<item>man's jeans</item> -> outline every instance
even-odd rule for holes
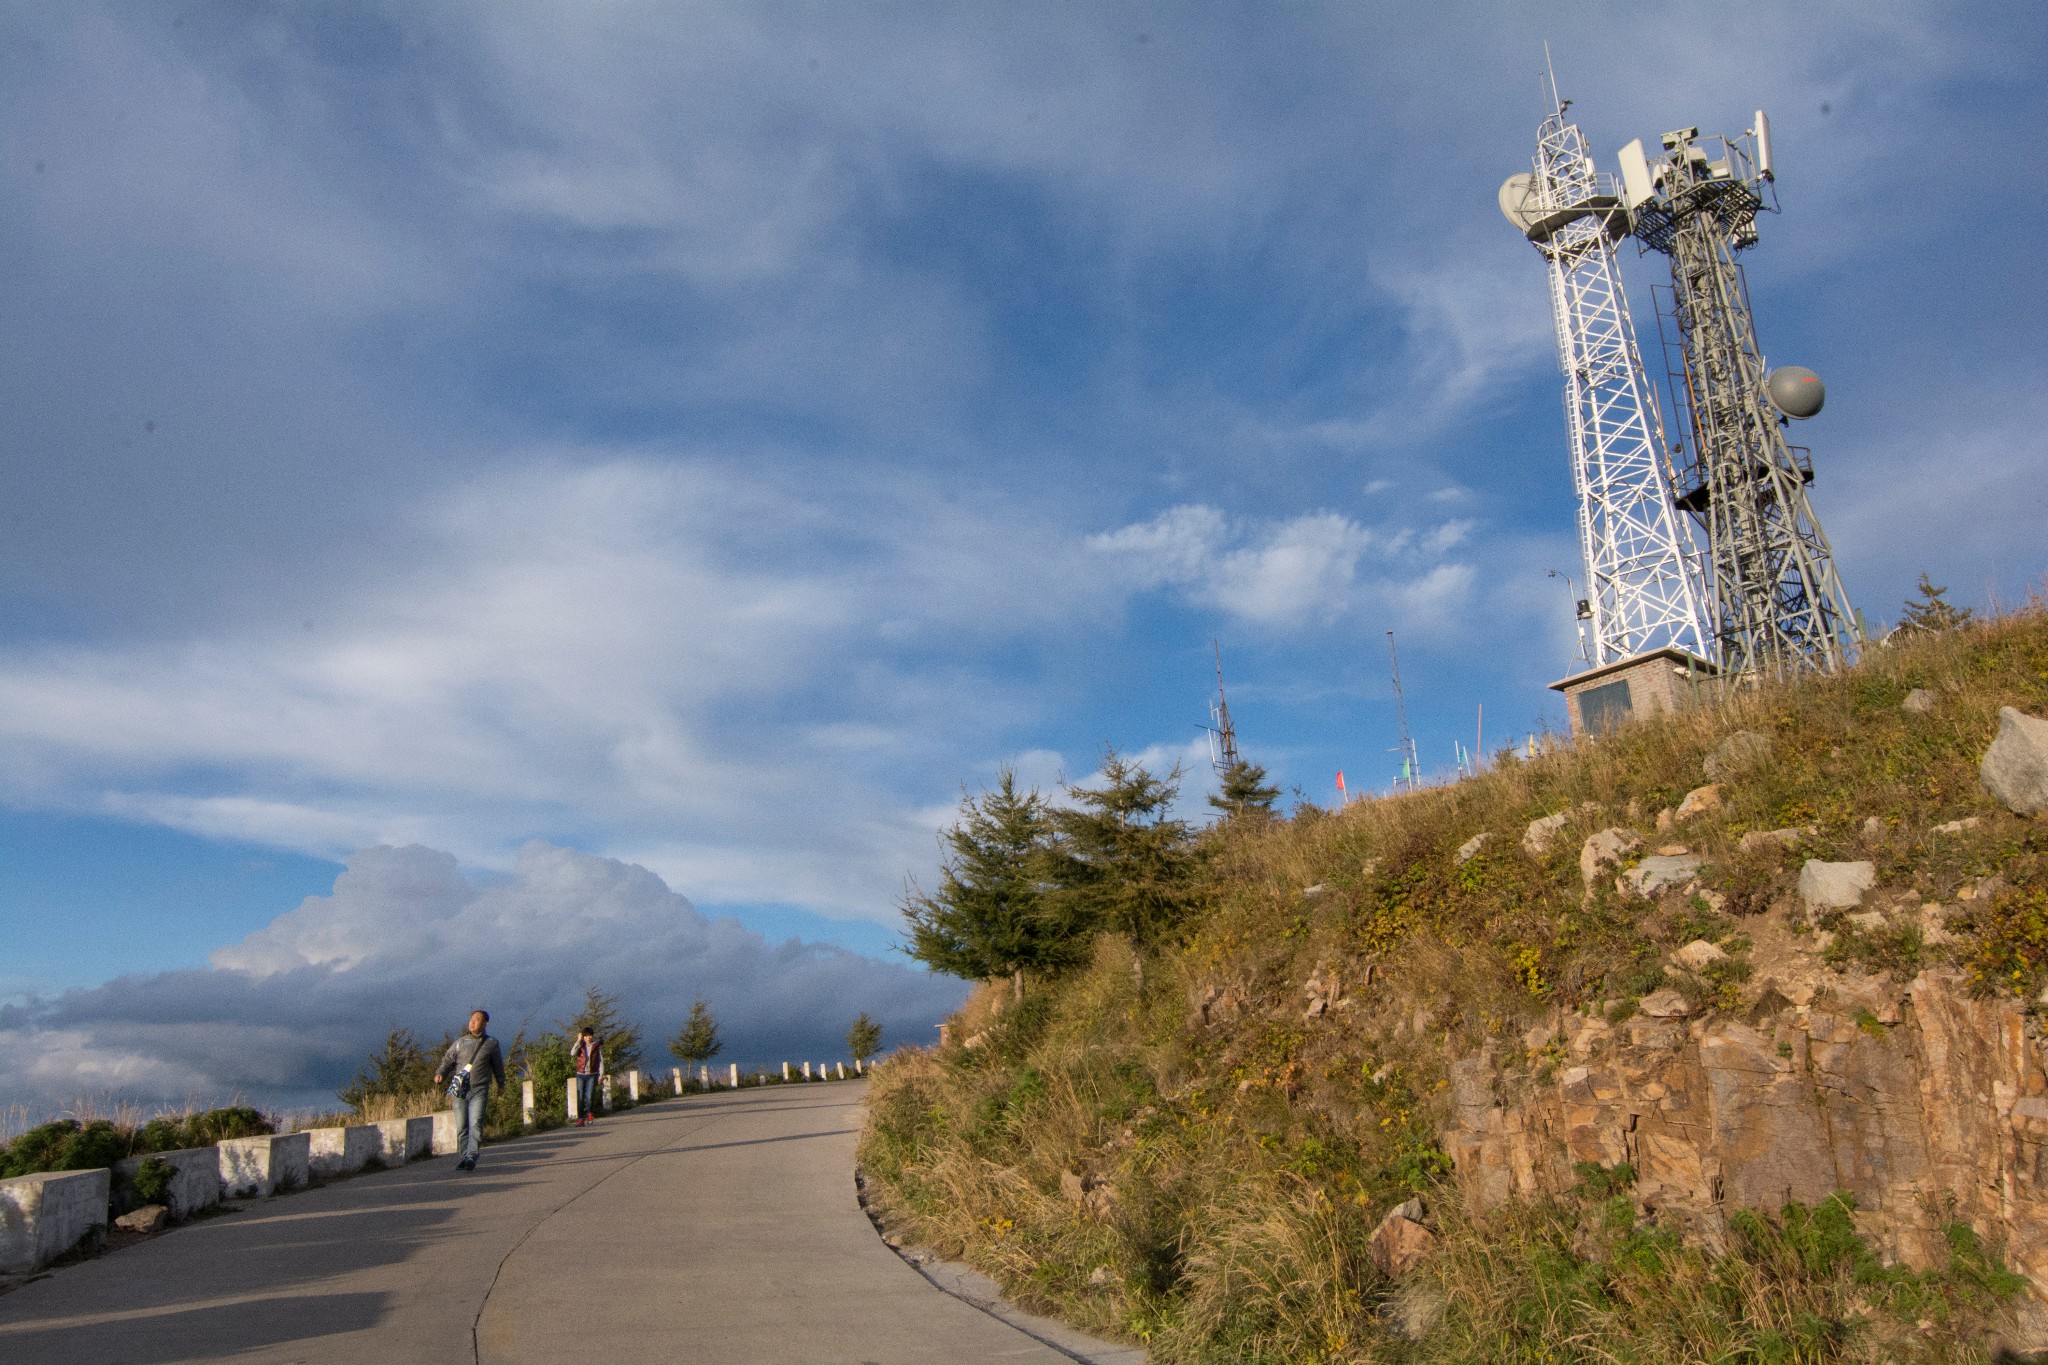
[[[579,1116],[588,1117],[594,1115],[599,1076],[594,1073],[578,1073],[576,1077],[578,1088],[578,1104]]]
[[[460,1158],[474,1164],[478,1157],[490,1090],[486,1083],[473,1086],[466,1099],[453,1101],[456,1128],[455,1139]]]

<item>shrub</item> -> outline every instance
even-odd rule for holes
[[[0,1154],[0,1177],[10,1177],[50,1171],[68,1171],[110,1167],[131,1154],[130,1135],[116,1128],[112,1122],[98,1119],[83,1125],[76,1120],[65,1119],[44,1124],[20,1134]]]
[[[156,1156],[149,1156],[144,1159],[129,1182],[129,1188],[138,1204],[145,1205],[162,1203],[175,1175],[175,1170],[169,1163]]]

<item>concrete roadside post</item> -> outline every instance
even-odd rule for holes
[[[708,1067],[700,1065],[698,1079],[701,1088],[707,1092],[710,1088],[710,1080]]]
[[[811,1078],[811,1063],[807,1060],[802,1063],[802,1073],[804,1080],[808,1082]]]
[[[788,1061],[781,1062],[781,1070],[782,1080],[786,1083],[792,1079],[791,1072],[791,1067]]]
[[[682,1068],[672,1068],[672,1078],[673,1094],[677,1097],[681,1097],[684,1092],[684,1080]]]
[[[856,1075],[864,1075],[864,1059],[856,1059]]]
[[[740,1084],[739,1069],[736,1062],[729,1064],[729,1071],[730,1087],[735,1090],[740,1089]]]
[[[641,1074],[636,1067],[627,1073],[628,1098],[637,1104],[641,1098]]]
[[[521,1096],[522,1126],[530,1128],[536,1126],[536,1110],[535,1089],[533,1081],[529,1079],[521,1082]]]
[[[117,1194],[132,1185],[144,1162],[153,1158],[171,1167],[172,1177],[159,1202],[167,1206],[173,1219],[183,1219],[220,1202],[223,1188],[217,1151],[211,1147],[164,1152],[128,1158],[113,1166],[112,1185]],[[396,1161],[387,1164],[401,1164],[405,1158],[401,1152]]]
[[[570,1076],[566,1082],[566,1113],[569,1122],[573,1124],[582,1116],[579,1112],[578,1102],[579,1098],[577,1078]]]
[[[600,1094],[600,1109],[608,1113],[612,1106],[612,1098],[613,1076],[606,1073],[601,1079]]]
[[[0,1180],[0,1272],[30,1275],[84,1241],[97,1248],[107,1229],[111,1174],[106,1168],[68,1172],[45,1172]]]
[[[846,1079],[846,1069],[843,1062],[837,1062],[835,1065],[837,1079],[842,1081]]]
[[[375,1125],[350,1125],[309,1130],[309,1167],[311,1176],[324,1179],[353,1174],[364,1169],[372,1157],[381,1157],[382,1133]]]

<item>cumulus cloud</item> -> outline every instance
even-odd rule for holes
[[[987,644],[1080,628],[1112,604],[1075,535],[1020,532],[1030,509],[979,510],[903,487],[799,491],[718,465],[615,456],[598,463],[535,462],[423,507],[415,552],[332,588],[326,600],[194,640],[0,649],[0,744],[10,756],[0,791],[21,804],[54,805],[334,857],[368,843],[426,842],[488,867],[536,829],[596,830],[601,851],[628,853],[710,900],[775,902],[887,921],[904,872],[931,860],[930,821],[888,790],[963,740],[1016,718],[1029,704],[977,657]]]
[[[646,1028],[648,1064],[662,1065],[661,1042],[701,995],[720,1018],[728,1059],[743,1062],[841,1054],[846,1026],[862,1010],[885,1023],[887,1043],[922,1043],[963,994],[962,984],[840,949],[788,941],[775,946],[731,919],[711,920],[644,867],[535,842],[521,849],[510,876],[473,883],[450,854],[418,846],[368,848],[354,854],[332,889],[213,954],[210,967],[134,977],[0,1009],[0,1094],[45,1107],[104,1090],[140,1100],[218,1099],[238,1093],[285,1106],[324,1103],[396,1024],[432,1037],[460,1025],[472,1005],[491,1009],[494,1031],[509,1038],[524,1022],[541,1029],[574,1012],[589,984],[622,996],[625,1012]]]
[[[1166,586],[1178,588],[1193,602],[1218,609],[1248,624],[1281,629],[1328,623],[1374,606],[1403,620],[1423,617],[1456,600],[1476,576],[1469,565],[1439,562],[1405,579],[1398,571],[1454,550],[1471,531],[1471,521],[1448,522],[1418,534],[1409,530],[1381,534],[1335,512],[1323,511],[1272,522],[1233,524],[1216,508],[1197,504],[1171,507],[1150,520],[1091,537],[1089,547],[1119,566],[1127,584],[1140,591]],[[1371,558],[1382,571],[1377,577],[1361,573],[1361,563]]]

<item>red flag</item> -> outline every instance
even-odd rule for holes
[[[1343,772],[1340,769],[1336,774],[1336,786],[1340,793],[1346,792],[1345,780]]]

